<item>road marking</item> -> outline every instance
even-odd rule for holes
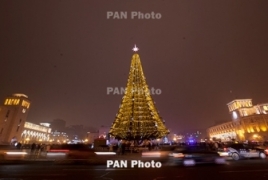
[[[52,174],[54,173],[50,174],[52,173],[46,174],[29,174],[25,175],[25,173],[21,174],[22,173],[15,173],[17,174],[13,174],[13,176],[21,176],[26,178],[33,177],[41,177],[50,176],[48,177],[53,176],[51,177],[55,176],[59,176],[63,177],[64,175],[64,177],[68,175],[64,174]],[[0,178],[0,180],[12,180],[14,179],[15,180],[19,178]]]
[[[113,180],[114,179],[110,178],[103,177],[109,174],[111,172],[108,172],[103,175],[98,178],[102,178],[101,179]]]

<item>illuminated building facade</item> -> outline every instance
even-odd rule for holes
[[[236,140],[241,141],[268,141],[268,103],[253,105],[251,99],[237,99],[227,104],[230,113],[232,117],[232,121],[220,124],[209,128],[207,131],[210,137],[210,138],[219,140],[224,141]]]
[[[66,121],[61,119],[55,119],[49,124],[51,124],[50,126],[52,130],[51,135],[50,142],[54,144],[65,143],[67,143],[69,141],[67,133],[65,132],[66,128]]]
[[[23,132],[23,128],[28,114],[30,106],[30,102],[28,98],[25,94],[21,94],[17,93],[18,94],[12,94],[14,95],[8,97],[4,100],[4,104],[0,107],[0,144],[6,144],[15,143],[16,141],[20,141],[22,132]]]
[[[68,136],[66,132],[58,131],[55,131],[51,132],[51,137],[49,141],[50,141],[50,143],[56,144],[67,143],[69,141]]]
[[[41,123],[40,125],[29,122],[25,122],[22,134],[21,133],[21,138],[18,140],[24,144],[27,144],[35,142],[36,143],[46,143],[50,142],[51,139],[50,138],[51,128],[48,126],[51,124],[45,123]]]
[[[17,93],[5,98],[4,103],[0,108],[0,144],[11,144],[17,142],[27,143],[38,142],[48,142],[51,131],[48,123],[43,123],[39,125],[32,123],[26,121],[30,107],[30,102],[27,95],[18,93]]]

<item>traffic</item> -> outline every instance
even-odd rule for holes
[[[30,147],[26,149],[10,145],[0,146],[0,162],[4,160],[23,160],[40,159],[48,161],[69,160],[82,160],[90,162],[95,162],[99,161],[103,164],[107,163],[107,160],[133,160],[138,162],[143,161],[151,162],[153,160],[161,162],[163,165],[182,166],[195,166],[201,164],[206,164],[225,165],[227,161],[236,161],[244,159],[254,159],[252,158],[267,160],[268,154],[268,147],[265,143],[252,144],[254,143],[231,142],[226,143],[216,142],[201,143],[192,143],[170,144],[163,144],[151,149],[151,146],[145,145],[125,149],[123,154],[119,152],[117,148],[111,148],[107,147],[102,149],[95,149],[91,146],[86,144],[58,144],[46,146],[42,148],[36,148]]]

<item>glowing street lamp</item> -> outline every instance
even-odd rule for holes
[[[254,134],[253,137],[253,139],[258,139],[259,137],[259,135],[258,134]]]

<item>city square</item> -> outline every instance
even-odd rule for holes
[[[233,1],[208,0],[204,1],[174,1],[156,0],[144,1],[140,0],[130,1],[115,0],[111,1],[74,1],[68,0],[40,1],[27,0],[23,1],[0,1],[1,20],[0,37],[0,73],[0,179],[26,180],[95,179],[117,180],[126,179],[150,179],[154,180],[167,179],[224,179],[267,179],[268,153],[268,86],[266,82],[267,70],[268,46],[267,1],[262,0],[250,1],[239,0]]]

